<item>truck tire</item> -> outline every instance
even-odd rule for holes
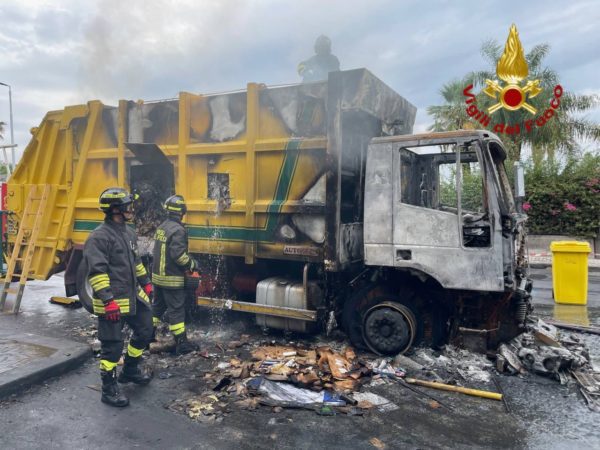
[[[373,299],[380,293],[380,289],[376,286],[368,285],[357,292],[353,295],[345,302],[342,313],[342,325],[351,342],[356,348],[366,350],[367,348],[363,339],[362,332],[362,316],[364,308],[373,303]]]
[[[371,351],[379,355],[387,355],[391,356],[404,353],[411,347],[417,336],[418,329],[415,315],[409,307],[397,301],[384,300],[374,305],[364,314],[362,330],[364,342]]]
[[[407,287],[402,289],[397,295],[390,294],[384,287],[370,285],[360,290],[345,303],[342,314],[342,325],[350,340],[355,347],[372,351],[378,354],[394,354],[406,352],[413,344],[421,340],[423,333],[423,322],[415,306],[416,294],[413,290]],[[375,337],[369,332],[365,337],[364,328],[366,320],[377,321],[398,320],[402,321],[402,317],[386,317],[390,314],[379,312],[376,316],[366,317],[370,313],[374,313],[379,305],[388,304],[387,309],[395,310],[401,316],[406,318],[402,327],[409,331],[409,336],[401,337],[397,346],[391,346],[386,350],[385,346],[377,346]]]
[[[89,272],[87,264],[85,260],[82,260],[77,270],[76,280],[77,288],[77,292],[80,302],[83,306],[88,312],[93,314],[93,308],[92,303],[93,291],[90,284],[88,280],[88,274]]]

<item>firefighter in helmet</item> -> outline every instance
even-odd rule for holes
[[[176,345],[175,354],[183,354],[198,350],[199,347],[188,340],[185,325],[185,308],[186,292],[184,288],[185,277],[186,273],[197,271],[198,263],[188,254],[188,239],[187,232],[182,222],[183,217],[186,213],[187,209],[184,198],[180,195],[172,195],[165,201],[163,206],[168,215],[167,219],[159,225],[155,233],[155,242],[153,256],[152,281],[156,288],[156,293],[153,304],[153,320],[155,328],[163,320],[169,323],[169,328],[175,339]]]
[[[133,208],[134,196],[121,188],[108,188],[99,197],[100,208],[105,214],[104,222],[91,233],[84,245],[83,258],[88,270],[88,280],[93,292],[93,311],[98,317],[98,338],[101,343],[101,354],[100,367],[102,383],[101,401],[112,406],[122,407],[129,404],[128,398],[120,392],[117,382],[145,385],[150,382],[152,376],[140,368],[141,357],[144,349],[148,346],[152,335],[152,323],[151,300],[153,288],[146,270],[137,253],[137,235],[127,224],[133,219]],[[128,345],[123,367],[117,379],[116,370],[117,364],[121,357],[124,345],[123,326],[125,322],[134,331]]]
[[[337,57],[331,53],[331,39],[324,35],[320,35],[316,40],[314,46],[315,55],[305,61],[301,62],[298,66],[298,74],[303,77],[303,83],[327,80],[329,72],[338,71],[340,70],[340,63]]]

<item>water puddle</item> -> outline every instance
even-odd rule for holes
[[[44,346],[16,341],[11,339],[0,339],[0,373],[2,373],[24,365],[36,359],[48,357],[55,353],[56,349]]]

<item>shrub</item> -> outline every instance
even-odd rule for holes
[[[526,172],[526,205],[529,218],[528,223],[530,233],[537,234],[559,234],[586,237],[597,237],[600,227],[600,156],[585,154],[581,160],[570,159],[563,166],[555,162],[543,162],[535,168],[530,166]]]

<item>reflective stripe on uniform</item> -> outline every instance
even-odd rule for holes
[[[180,276],[160,275],[153,273],[152,276],[152,283],[158,286],[179,288],[184,286],[184,277]]]
[[[155,327],[159,325],[161,321],[158,317],[153,317],[153,324]]]
[[[145,293],[143,289],[139,288],[138,291],[138,297],[139,297],[144,301],[147,303],[150,303],[150,300],[146,293]]]
[[[147,275],[147,272],[143,264],[141,263],[140,263],[136,265],[136,276],[139,277]]]
[[[178,259],[177,257],[176,263],[181,266],[186,265],[189,263],[190,259],[189,255],[187,253],[183,253]]]
[[[166,257],[166,243],[162,243],[161,245],[160,264],[159,269],[159,273],[162,277],[165,273]]]
[[[96,292],[102,289],[110,287],[110,280],[108,275],[104,273],[102,273],[89,277],[89,281],[92,288],[95,292]]]
[[[94,313],[104,315],[105,313],[105,307],[103,302],[99,299],[94,298],[92,302],[93,308]],[[123,314],[127,314],[130,312],[129,299],[115,299],[114,301],[118,304],[120,308],[120,312]]]
[[[130,357],[137,358],[141,356],[143,352],[143,349],[138,349],[129,344],[127,348],[127,353]]]
[[[185,332],[185,324],[184,322],[180,322],[180,323],[169,325],[169,328],[172,333],[172,334],[176,336]]]
[[[100,369],[106,371],[111,371],[116,367],[118,363],[117,362],[113,362],[103,359],[101,359],[100,362]]]

